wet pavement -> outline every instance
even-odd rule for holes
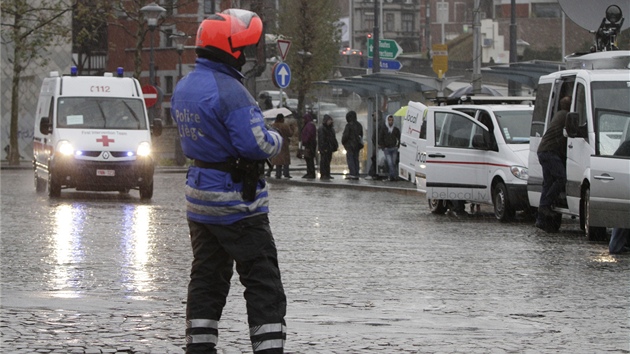
[[[472,218],[430,214],[424,198],[410,182],[350,181],[337,174],[333,181],[304,180],[298,165],[291,180],[269,178],[272,199],[270,219],[278,247],[280,265],[288,300],[286,352],[296,353],[630,353],[630,256],[608,256],[606,244],[585,241],[575,220],[566,218],[559,234],[547,234],[533,227],[533,221],[523,216],[510,223],[497,223],[488,205]],[[183,353],[185,298],[191,255],[187,234],[183,194],[184,172],[163,167],[155,176],[155,195],[150,202],[140,201],[136,190],[128,195],[63,191],[61,198],[51,200],[34,192],[31,170],[4,169],[0,172],[2,213],[0,222],[2,275],[0,333],[2,353]],[[235,277],[220,326],[219,353],[250,353],[243,289]]]

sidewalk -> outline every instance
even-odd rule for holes
[[[377,190],[393,192],[405,194],[419,194],[414,184],[408,181],[401,180],[397,181],[377,180],[365,179],[366,175],[362,173],[360,180],[349,180],[345,179],[346,166],[342,165],[331,166],[331,175],[335,178],[331,180],[309,179],[300,178],[306,173],[306,164],[304,160],[293,158],[290,169],[291,179],[284,178],[280,179],[275,178],[275,170],[267,180],[270,184],[287,184],[311,186],[325,188],[350,188],[366,190]],[[0,161],[0,170],[32,170],[33,168],[31,161],[23,161],[17,166],[10,166],[6,160]],[[186,166],[157,166],[154,173],[184,173],[188,170]]]

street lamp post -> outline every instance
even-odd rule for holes
[[[178,82],[182,77],[182,56],[184,48],[185,43],[190,36],[188,36],[184,33],[182,32],[178,32],[178,33],[171,35],[171,37],[174,43],[179,57],[178,60],[179,67],[178,78]]]
[[[140,11],[144,16],[147,20],[148,27],[151,33],[150,40],[150,64],[149,62],[150,70],[150,84],[155,85],[154,57],[153,32],[157,27],[158,19],[166,10],[154,2],[141,8]]]

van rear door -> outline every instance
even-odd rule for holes
[[[446,108],[432,108],[427,113],[427,124],[426,195],[429,200],[452,200],[485,201],[491,200],[491,192],[488,185],[485,166],[487,158],[486,148],[480,145],[481,141],[488,141],[489,135],[487,128],[466,114]]]
[[[419,171],[422,169],[422,154],[424,154],[426,145],[426,126],[424,114],[426,106],[418,102],[410,101],[408,107],[406,116],[404,118],[401,130],[401,138],[399,152],[399,177],[406,180],[416,183],[419,172],[422,177],[423,181],[420,185],[425,185],[424,180],[424,171]],[[424,192],[424,190],[419,191]]]

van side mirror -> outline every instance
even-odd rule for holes
[[[40,132],[44,135],[48,135],[48,134],[52,133],[52,126],[48,117],[42,117],[40,121],[40,125],[39,128]]]
[[[565,128],[568,137],[574,138],[578,137],[587,138],[587,131],[586,127],[581,127],[579,124],[580,120],[579,113],[575,112],[569,112],[567,116],[565,124]]]
[[[158,137],[162,135],[163,127],[162,120],[158,118],[156,118],[153,120],[153,124],[151,126],[151,134],[156,137]]]

